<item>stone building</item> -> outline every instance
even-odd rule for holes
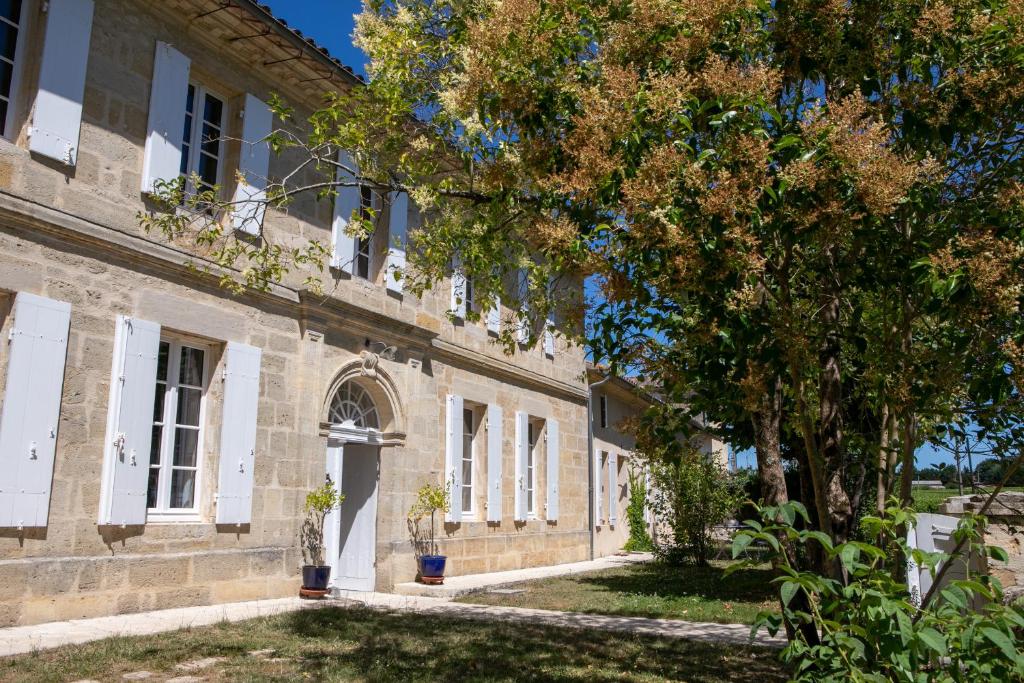
[[[592,465],[592,501],[595,556],[605,556],[620,551],[629,537],[626,509],[630,500],[633,485],[645,485],[650,493],[652,486],[644,465],[635,455],[636,440],[625,428],[625,422],[640,415],[659,399],[629,379],[609,375],[600,368],[588,364],[588,381],[591,395]],[[695,447],[714,459],[725,469],[728,465],[728,449],[724,442],[708,434],[700,434],[694,442]],[[644,518],[652,537],[656,537],[660,527],[649,510]]]
[[[415,577],[416,564],[405,517],[421,484],[454,481],[454,507],[440,537],[452,575],[584,560],[590,553],[586,378],[583,352],[551,334],[507,357],[490,339],[511,311],[491,313],[478,323],[450,316],[452,283],[442,283],[422,298],[411,296],[392,273],[403,262],[402,237],[419,216],[403,195],[383,200],[377,231],[370,240],[353,240],[341,230],[352,207],[375,199],[342,191],[336,203],[303,198],[283,212],[226,217],[236,229],[299,243],[314,237],[332,245],[334,266],[325,296],[304,289],[300,279],[287,278],[266,292],[233,295],[196,264],[190,245],[171,243],[140,228],[139,213],[156,209],[146,196],[156,182],[190,170],[243,200],[260,191],[261,178],[277,177],[292,165],[261,147],[237,142],[262,138],[273,124],[265,102],[277,92],[301,113],[319,106],[323,90],[359,87],[351,72],[254,3],[246,0],[103,0],[15,0],[0,7],[0,334],[0,540],[0,626],[296,594],[302,561],[298,540],[305,494],[331,474],[348,498],[331,521],[327,544],[336,589],[386,589]]]

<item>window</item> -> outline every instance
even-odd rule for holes
[[[474,412],[472,408],[464,408],[463,413],[463,423],[462,466],[462,512],[472,515],[475,511],[473,491],[474,459],[474,439],[475,427]]]
[[[365,235],[360,235],[357,239],[354,273],[358,278],[370,279],[371,255],[371,248],[373,232]],[[364,186],[360,186],[360,217],[364,220],[375,224],[374,209],[374,194],[371,188]]]
[[[472,279],[468,277],[464,277],[464,292],[465,310],[467,314],[474,311],[474,288]]]
[[[535,494],[536,484],[536,466],[535,449],[537,442],[537,425],[533,422],[528,422],[528,429],[527,468],[526,476],[527,496],[527,511],[529,515],[536,516],[536,498]]]
[[[16,61],[19,53],[18,46],[18,38],[22,28],[21,23],[22,0],[0,0],[0,135],[8,136],[14,112],[13,99],[15,85]]]
[[[339,388],[332,400],[329,415],[331,423],[349,427],[379,430],[379,416],[373,400],[366,390],[354,382],[348,381]]]
[[[598,467],[596,475],[598,480],[598,493],[596,503],[596,520],[599,525],[604,519],[604,513],[603,506],[607,496],[606,489],[606,478],[604,475],[607,465],[608,459],[608,453],[601,450],[598,462]]]
[[[608,405],[607,396],[601,394],[599,401],[600,419],[599,423],[601,428],[608,428]]]
[[[151,512],[194,512],[196,507],[199,464],[202,442],[203,406],[207,383],[206,372],[207,350],[172,340],[160,340],[153,421],[147,505]]]
[[[198,188],[191,186],[190,181],[185,188],[190,192],[202,192],[210,189],[219,182],[222,157],[223,153],[222,132],[225,109],[223,101],[198,85],[190,83],[187,92],[185,120],[183,134],[180,173],[187,178],[193,173],[198,175],[200,184]]]

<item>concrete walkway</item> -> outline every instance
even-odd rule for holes
[[[440,587],[413,586],[430,591],[427,595],[403,595],[386,593],[341,591],[332,600],[306,601],[296,597],[172,609],[0,629],[0,657],[98,640],[114,636],[141,636],[225,622],[233,622],[305,609],[364,606],[383,611],[402,611],[474,619],[481,619],[629,633],[739,645],[751,644],[749,627],[745,625],[686,622],[677,620],[608,616],[534,609],[456,603],[451,601],[454,596],[530,580],[610,568],[648,560],[649,556],[636,554],[602,558],[598,560],[514,571],[450,578]],[[753,644],[766,647],[783,647],[786,639],[760,633]]]
[[[148,635],[193,627],[211,625],[225,621],[232,622],[306,609],[338,606],[337,601],[308,601],[295,597],[232,603],[208,606],[188,607],[86,619],[63,621],[0,629],[0,656],[15,655],[72,644],[86,643],[114,636],[129,636]]]
[[[503,587],[522,582],[598,570],[616,568],[626,565],[651,561],[654,557],[649,553],[632,553],[621,555],[614,555],[587,561],[506,571],[450,577],[446,577],[443,585],[430,586],[415,582],[395,584],[394,592],[399,595],[444,598],[450,599],[475,592]]]

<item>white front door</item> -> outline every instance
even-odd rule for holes
[[[342,445],[331,444],[328,449],[327,467],[329,476],[337,483],[345,498],[339,509],[330,515],[325,524],[325,542],[331,567],[331,587],[341,590],[372,591],[375,585],[375,556],[379,446],[355,443],[346,443]]]

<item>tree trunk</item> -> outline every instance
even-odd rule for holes
[[[771,506],[778,506],[789,501],[782,462],[780,443],[782,404],[782,385],[780,377],[775,377],[772,381],[773,386],[768,388],[761,400],[757,411],[752,414],[758,472],[761,482],[761,491],[764,504]]]
[[[775,376],[760,399],[757,409],[751,416],[754,433],[756,457],[763,501],[768,506],[779,506],[789,501],[781,455],[782,382],[780,377]],[[792,624],[786,619],[785,626],[788,638],[793,641],[798,631],[811,646],[819,644],[820,638],[813,623]],[[810,602],[806,593],[801,589],[791,600],[790,607],[794,610],[810,613]],[[792,566],[797,566],[797,553],[787,538],[779,538]],[[778,571],[779,559],[772,559],[773,568]]]
[[[827,293],[823,300],[819,315],[825,332],[819,352],[819,440],[824,490],[819,492],[818,500],[826,505],[831,524],[831,535],[836,543],[848,541],[853,515],[850,499],[844,487],[845,457],[843,440],[842,391],[840,363],[841,346],[839,333],[840,315],[840,299],[835,293]]]
[[[889,407],[886,402],[882,408],[882,424],[880,433],[879,444],[878,464],[876,498],[876,510],[880,515],[884,513],[888,496],[890,477],[889,467],[890,451],[890,416]]]
[[[916,415],[907,413],[901,423],[901,478],[900,499],[903,507],[910,507],[912,503],[912,488],[914,465],[914,458],[917,429],[917,420]]]

